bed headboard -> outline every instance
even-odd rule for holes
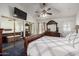
[[[76,25],[76,33],[79,33],[79,25]]]

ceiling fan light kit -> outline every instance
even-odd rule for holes
[[[50,17],[52,15],[57,15],[55,14],[60,13],[58,12],[60,11],[55,8],[50,7],[52,6],[48,7],[50,6],[46,3],[41,3],[40,5],[40,9],[36,11],[35,12],[38,18],[39,17],[48,17],[49,16]]]
[[[42,14],[39,16],[43,17],[47,17],[47,14]]]

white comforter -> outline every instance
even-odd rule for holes
[[[27,50],[27,54],[31,56],[74,56],[79,55],[79,51],[77,46],[77,48],[73,48],[72,44],[71,44],[66,40],[65,39],[60,37],[61,38],[57,37],[43,36],[45,37],[42,37],[38,39],[37,40],[30,43]]]

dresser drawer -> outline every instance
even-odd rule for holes
[[[46,32],[45,35],[49,36],[60,37],[60,33],[54,32]]]

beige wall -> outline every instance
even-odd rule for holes
[[[11,19],[6,19],[1,17],[2,16],[12,17],[12,8],[15,7],[16,7],[26,12],[27,12],[29,11],[26,11],[26,9],[20,5],[16,3],[12,4],[11,3],[9,4],[3,3],[5,4],[0,4],[0,28],[1,27],[5,29],[9,29],[7,28],[12,29],[12,31],[9,31],[7,32],[13,32],[13,28],[14,24],[13,25],[13,20]],[[14,31],[18,32],[23,31],[23,21],[22,20],[17,19],[16,24],[15,28],[16,26],[16,30]],[[29,15],[28,16],[29,13],[27,15],[27,21],[24,21],[25,22],[29,21],[30,22],[35,23],[35,19]],[[34,28],[32,33],[35,34]],[[12,21],[8,21],[8,20],[12,20]],[[6,33],[7,31],[5,32],[4,30],[4,33]],[[27,7],[26,6],[26,8],[27,8]],[[34,25],[35,25],[36,24],[34,24]],[[34,26],[33,25],[33,27],[34,27]]]

